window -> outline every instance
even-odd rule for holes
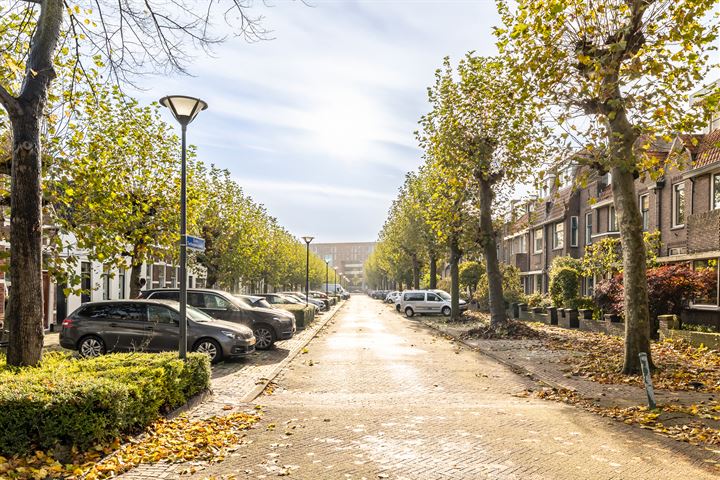
[[[553,225],[553,249],[560,249],[564,247],[564,222],[559,222]]]
[[[231,303],[227,300],[217,295],[211,294],[204,294],[204,308],[210,309],[225,310],[229,309],[231,307]]]
[[[157,292],[153,292],[149,297],[149,298],[161,300],[168,300],[179,301],[179,292],[175,291],[159,291]],[[192,294],[187,294],[190,295]]]
[[[517,253],[526,253],[526,242],[525,235],[521,235],[515,238],[511,243],[510,248],[510,254]]]
[[[534,279],[535,288],[535,293],[543,293],[543,275],[541,274],[536,274],[535,276],[534,274],[535,280]]]
[[[148,305],[148,318],[149,322],[153,323],[168,324],[174,324],[176,320],[179,322],[179,315],[175,312],[166,307],[158,305]]]
[[[641,214],[643,231],[649,231],[649,221],[650,217],[649,212],[649,194],[644,194],[640,196],[640,210]]]
[[[718,268],[717,259],[707,259],[705,260],[696,260],[693,264],[694,270],[707,273],[707,280],[709,284],[708,294],[699,298],[693,300],[693,304],[704,305],[718,305],[718,278],[717,274]]]
[[[589,212],[585,214],[585,244],[589,246],[592,242],[592,233],[593,231],[592,223],[593,212]]]
[[[144,306],[132,303],[108,303],[104,304],[86,306],[80,313],[81,316],[95,319],[112,320],[145,321]]]
[[[84,303],[91,301],[92,277],[91,262],[81,262],[81,287],[82,291],[81,296],[81,302]]]
[[[672,196],[672,204],[673,218],[672,227],[679,227],[684,226],[685,215],[685,187],[684,183],[678,183],[673,185]]]
[[[593,294],[595,281],[594,276],[591,276],[584,279],[585,293],[586,296],[592,296]]]
[[[543,250],[543,228],[539,228],[534,230],[534,253],[541,253]]]
[[[443,300],[437,295],[433,293],[427,293],[427,301],[434,302],[439,302]]]
[[[410,301],[424,301],[425,297],[424,293],[405,293],[403,298],[405,302]]]
[[[608,210],[608,231],[611,232],[616,232],[617,230],[617,218],[615,208],[614,206],[610,206]]]
[[[526,237],[525,233],[519,237],[519,245],[520,245],[518,253],[527,253]]]
[[[720,209],[720,174],[715,173],[712,177],[712,182],[711,203],[711,209]]]
[[[570,240],[570,247],[578,247],[578,236],[579,220],[577,216],[572,216],[570,220],[570,230],[571,235]]]
[[[687,254],[687,250],[686,247],[674,247],[668,249],[668,255],[672,256],[675,255],[682,255]]]
[[[124,299],[125,297],[126,288],[125,284],[126,272],[124,268],[119,269],[118,280],[118,298],[120,299]]]
[[[110,300],[110,272],[109,267],[104,267],[102,276],[103,284],[103,300]]]

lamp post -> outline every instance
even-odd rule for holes
[[[309,236],[302,237],[306,244],[306,305],[310,304],[309,303],[309,246],[312,241],[315,237]]]
[[[329,291],[329,262],[330,261],[326,260],[326,296],[328,295]]]
[[[180,304],[179,357],[185,360],[187,353],[187,276],[186,267],[187,261],[186,214],[186,183],[187,179],[186,164],[186,129],[199,113],[207,108],[207,104],[203,101],[194,97],[175,95],[160,98],[160,104],[170,109],[173,116],[181,124],[182,140],[181,171],[180,218],[180,285],[179,300]]]
[[[335,293],[337,293],[337,273],[338,267],[334,267],[334,283]]]

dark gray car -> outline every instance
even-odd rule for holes
[[[211,289],[188,289],[187,298],[187,303],[214,318],[244,325],[250,328],[254,332],[256,340],[256,348],[262,350],[271,348],[277,340],[290,339],[294,335],[296,328],[294,315],[284,310],[253,307],[244,301],[227,292]],[[179,289],[152,289],[142,293],[143,298],[179,300]]]
[[[179,342],[179,303],[174,301],[152,300],[118,300],[114,301],[91,302],[82,305],[63,321],[59,337],[61,347],[79,351],[81,355],[88,357],[101,355],[108,352],[133,351],[160,352],[177,350]],[[187,333],[189,350],[206,353],[214,364],[223,359],[248,355],[255,350],[255,339],[252,331],[245,326],[213,319],[202,312],[189,306],[187,310],[188,328]]]

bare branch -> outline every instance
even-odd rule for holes
[[[9,113],[13,114],[18,113],[20,108],[17,99],[0,84],[0,103]]]

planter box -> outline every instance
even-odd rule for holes
[[[713,333],[699,332],[684,330],[677,330],[671,329],[666,332],[661,332],[661,337],[670,338],[681,339],[685,340],[692,345],[696,347],[703,345],[711,349],[720,350],[720,333]]]
[[[579,309],[578,312],[579,318],[583,320],[592,320],[593,316],[592,317],[593,311],[590,309]]]
[[[675,315],[659,315],[658,317],[659,327],[661,331],[666,331],[670,329],[676,330],[675,329],[679,330],[681,327],[681,323],[679,318]]]
[[[566,309],[565,311],[569,327],[570,328],[580,328],[579,319],[579,314],[577,309]]]
[[[556,307],[548,307],[547,309],[549,317],[549,324],[552,325],[558,325],[558,312]]]
[[[544,310],[546,310],[542,307],[533,307],[532,310],[533,313],[544,313]]]
[[[618,315],[614,314],[604,314],[603,316],[604,320],[608,323],[622,323],[622,319],[623,318]]]
[[[519,306],[520,304],[517,302],[512,302],[511,305],[511,318],[516,319],[518,319],[520,311]]]

